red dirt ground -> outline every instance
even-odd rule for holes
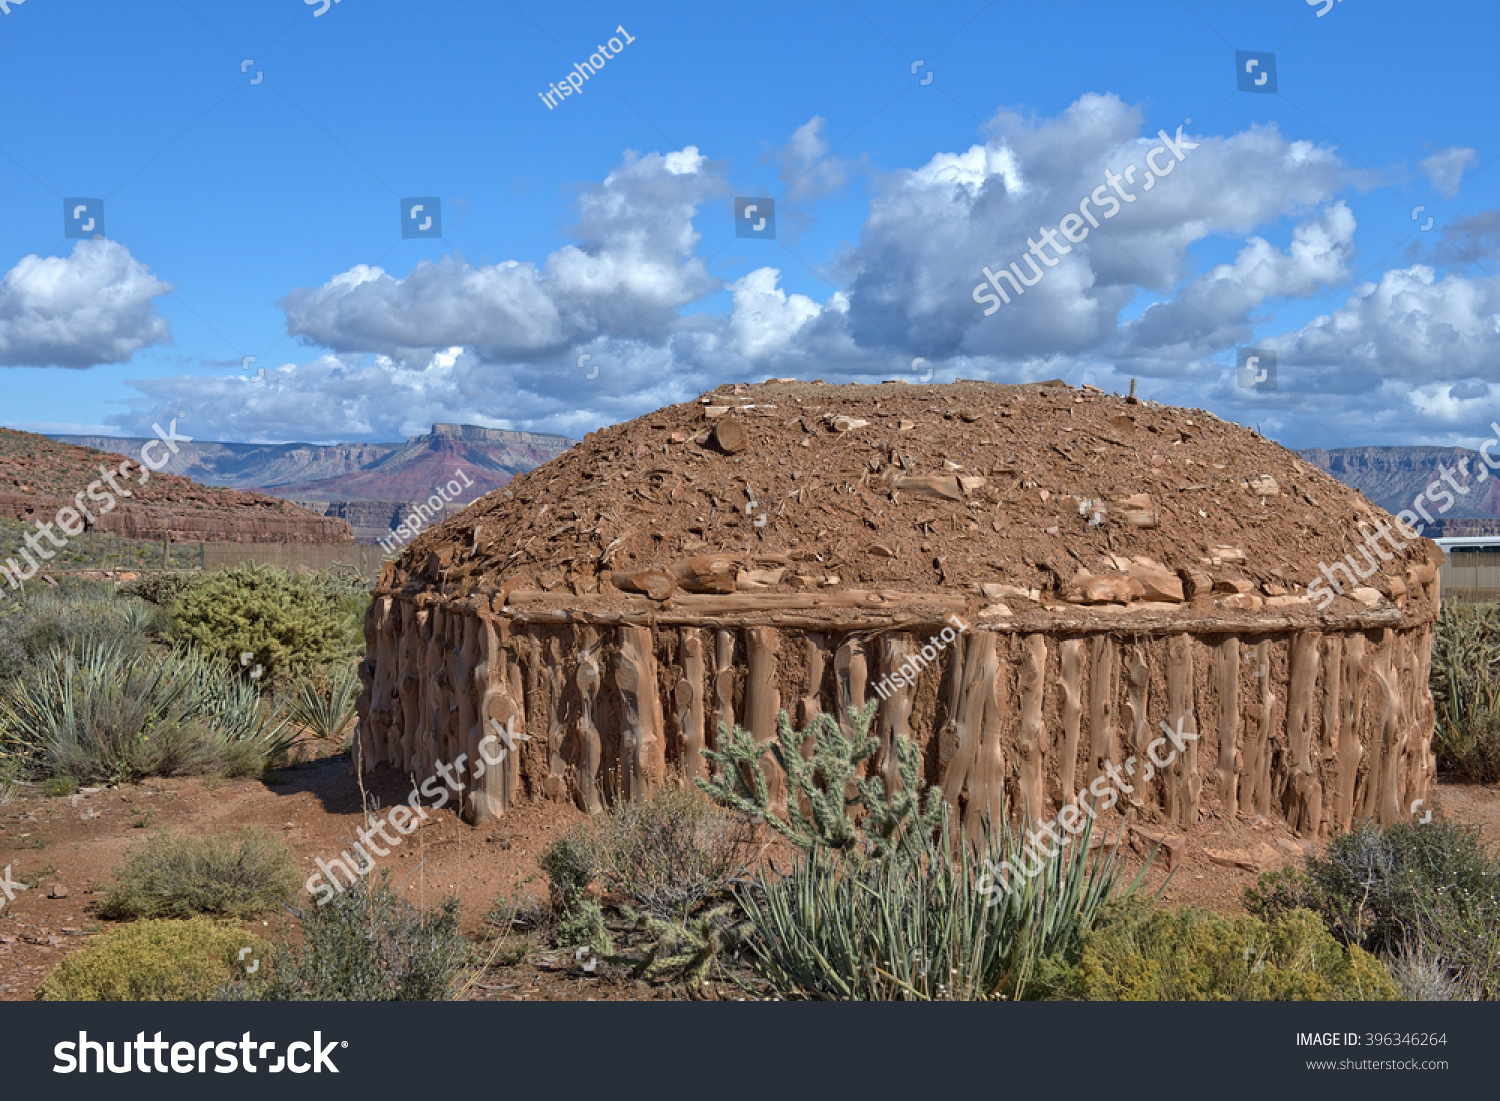
[[[194,834],[256,826],[281,837],[297,854],[304,876],[314,873],[316,858],[330,859],[348,847],[361,820],[361,794],[344,756],[295,765],[280,772],[279,783],[241,780],[213,783],[198,779],[165,779],[52,799],[29,789],[0,811],[0,869],[12,864],[14,879],[38,883],[0,911],[0,1000],[29,1000],[44,977],[66,954],[113,925],[93,916],[113,871],[130,848],[156,829]],[[536,861],[548,844],[585,815],[568,804],[543,803],[524,806],[497,823],[477,828],[461,824],[451,807],[432,813],[426,823],[381,861],[410,902],[431,907],[450,893],[461,899],[463,931],[485,941],[484,915],[497,895],[529,894],[544,900],[547,886]],[[1301,845],[1282,825],[1236,817],[1233,821],[1208,817],[1186,843],[1164,900],[1174,906],[1197,905],[1231,914],[1242,912],[1242,889],[1255,883],[1256,872],[1213,862],[1206,853],[1240,858],[1264,871],[1299,860]],[[681,989],[651,986],[616,976],[586,976],[566,953],[534,950],[519,965],[487,971],[464,994],[471,999],[560,1000],[643,1000],[685,996]],[[1439,812],[1482,827],[1487,838],[1500,837],[1500,788],[1441,782],[1435,804]],[[367,793],[387,808],[410,793],[410,781],[382,769]],[[266,916],[262,935],[294,930],[296,923],[282,914]],[[1120,847],[1131,874],[1141,866],[1144,842]],[[1165,877],[1165,858],[1159,854],[1144,883],[1153,892]],[[744,995],[729,987],[696,995],[731,998]]]

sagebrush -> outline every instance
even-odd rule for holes
[[[239,833],[196,837],[161,833],[128,855],[116,873],[117,882],[100,905],[100,917],[117,920],[201,915],[245,919],[279,907],[295,898],[299,880],[296,859],[288,845],[258,829],[246,829]]]

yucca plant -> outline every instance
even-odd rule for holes
[[[909,835],[883,859],[852,861],[832,849],[814,848],[786,876],[764,871],[742,899],[753,933],[746,938],[756,969],[782,996],[842,1000],[976,1000],[1023,997],[1042,961],[1076,952],[1081,937],[1107,900],[1116,896],[1121,871],[1115,850],[1091,858],[1088,853],[1089,829],[1045,861],[1039,874],[994,897],[979,889],[980,852],[1007,852],[1013,862],[1017,846],[1005,839],[977,847],[953,837],[946,814],[931,845]]]
[[[355,667],[348,665],[336,665],[313,676],[301,675],[294,684],[291,696],[291,719],[311,731],[319,738],[337,744],[355,716],[357,702],[362,686]]]
[[[189,649],[143,653],[108,642],[94,642],[71,650],[55,649],[28,669],[0,695],[0,723],[9,742],[50,774],[71,776],[81,782],[127,782],[148,776],[199,773],[246,774],[263,768],[286,749],[285,720],[263,704],[253,686],[242,685],[217,664]]]
[[[745,940],[754,968],[781,996],[862,1000],[1022,998],[1042,961],[1077,953],[1081,935],[1107,900],[1118,895],[1121,876],[1116,850],[1089,855],[1091,826],[1039,862],[1034,876],[1009,875],[1003,891],[981,869],[1020,864],[1021,847],[1004,821],[984,826],[979,837],[958,836],[942,793],[928,789],[921,772],[920,750],[902,737],[893,744],[901,784],[889,793],[880,777],[859,775],[877,747],[868,731],[876,710],[873,702],[863,710],[849,710],[854,737],[846,737],[832,716],[820,715],[803,731],[793,730],[786,712],[780,713],[778,741],[759,746],[742,729],[721,730],[722,751],[704,754],[723,766],[717,780],[697,782],[717,800],[770,827],[803,851],[788,874],[762,868],[753,887],[738,892],[748,920]],[[770,805],[762,760],[769,751],[787,775],[786,817]],[[804,760],[801,747],[811,738],[814,753]]]

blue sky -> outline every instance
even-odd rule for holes
[[[1208,409],[1294,446],[1477,442],[1500,413],[1500,126],[1495,113],[1500,6],[1484,1],[1419,7],[1377,0],[1221,2],[656,4],[342,0],[326,9],[298,0],[10,0],[0,27],[0,424],[32,430],[138,432],[171,415],[199,440],[394,440],[442,419],[577,435],[727,382],[786,376],[842,381],[920,376],[918,356],[942,379],[1068,379]],[[1069,213],[1178,129],[1196,146],[1083,242],[1024,261],[1028,243]],[[982,270],[1012,264],[1042,281],[985,316]],[[65,197],[104,199],[105,240],[67,240],[62,211]],[[776,199],[776,240],[735,236],[734,196]],[[401,199],[439,196],[443,237],[402,239]],[[1237,91],[1235,50],[1274,53],[1277,93]],[[575,94],[549,107],[539,96],[615,37],[622,45]],[[1275,390],[1245,389],[1235,368],[1241,347],[1276,353]]]

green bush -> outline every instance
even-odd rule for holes
[[[979,839],[955,837],[941,792],[927,790],[918,749],[903,738],[893,747],[901,783],[890,796],[877,775],[857,780],[860,765],[876,753],[869,729],[876,708],[873,702],[862,711],[849,711],[855,737],[847,739],[831,716],[820,715],[807,730],[795,732],[783,711],[776,743],[758,747],[742,730],[720,731],[724,752],[707,755],[723,766],[718,780],[699,784],[730,806],[766,824],[805,852],[787,875],[762,868],[753,886],[737,893],[748,919],[742,935],[753,967],[783,997],[865,1000],[957,1000],[1022,997],[1052,959],[1076,954],[1080,936],[1120,883],[1115,851],[1089,857],[1089,829],[1036,861],[1036,876],[1008,876],[1003,890],[980,868],[1019,864],[1020,851],[1001,822]],[[768,748],[787,776],[786,818],[770,805],[761,758]],[[814,753],[803,759],[802,746],[812,740]]]
[[[296,858],[285,844],[260,830],[247,829],[236,835],[187,836],[160,834],[130,854],[117,872],[117,883],[100,906],[100,917],[116,920],[204,915],[245,919],[287,903],[295,896],[299,881]]]
[[[262,702],[254,686],[239,680],[194,651],[135,652],[108,643],[84,645],[77,653],[57,649],[27,668],[20,677],[0,691],[0,726],[11,749],[54,776],[69,776],[82,783],[135,781],[144,777],[192,774],[244,775],[257,773],[276,759],[288,745],[284,721]]]
[[[459,901],[447,898],[436,911],[421,911],[404,901],[389,884],[389,873],[383,871],[362,880],[321,907],[310,912],[302,923],[302,945],[280,944],[264,979],[250,978],[229,995],[249,1000],[382,1001],[445,1000],[451,996],[454,980],[471,958],[470,944],[458,933]]]
[[[1390,957],[1409,959],[1404,973],[1416,981],[1414,958],[1429,970],[1440,964],[1462,998],[1500,997],[1500,898],[1500,862],[1488,852],[1477,829],[1438,819],[1427,824],[1398,823],[1382,828],[1370,822],[1331,840],[1324,854],[1309,859],[1305,875],[1262,876],[1259,887],[1247,894],[1247,907],[1267,918],[1298,905],[1319,912],[1330,931],[1345,943]]]
[[[246,653],[248,666],[261,665],[268,680],[283,678],[288,673],[352,659],[363,650],[363,629],[355,605],[362,610],[361,597],[348,593],[340,583],[320,575],[291,573],[269,566],[251,565],[217,571],[187,589],[171,606],[177,637],[237,664]]]
[[[203,918],[184,921],[154,920],[135,923],[97,938],[88,946],[68,955],[49,975],[37,992],[37,999],[52,1001],[118,1001],[209,1000],[220,987],[245,974],[240,951],[251,947],[253,957],[264,958],[268,946],[239,928]]]
[[[1092,927],[1083,933],[1078,967],[1052,978],[1050,993],[1059,997],[1106,1001],[1315,1001],[1392,1000],[1400,996],[1397,986],[1379,960],[1359,948],[1340,945],[1317,915],[1305,910],[1287,911],[1268,923],[1252,916],[1232,920],[1210,911],[1193,908],[1155,910],[1137,898],[1108,904]]]

